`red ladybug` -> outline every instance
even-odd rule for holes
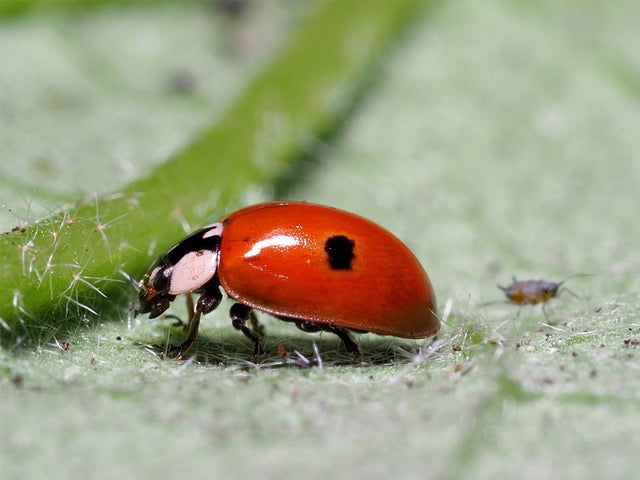
[[[262,352],[260,333],[246,325],[253,309],[268,313],[280,319],[294,322],[301,330],[309,332],[326,331],[339,335],[349,352],[358,353],[358,348],[349,335],[349,331],[369,332],[406,338],[423,338],[435,334],[439,328],[434,295],[430,280],[416,257],[396,236],[370,221],[350,213],[325,206],[293,202],[270,202],[247,207],[193,233],[157,258],[141,282],[136,311],[153,318],[163,313],[178,294],[195,292],[201,294],[190,314],[187,339],[176,349],[178,358],[188,349],[196,338],[200,317],[214,310],[223,298],[220,287],[235,301],[230,310],[232,324],[254,342],[256,356]]]

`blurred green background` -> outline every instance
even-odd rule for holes
[[[640,123],[639,2],[445,2],[391,8],[388,2],[364,2],[341,11],[342,2],[44,3],[3,2],[0,14],[0,231],[19,230],[2,236],[2,346],[0,352],[0,472],[3,478],[64,478],[239,477],[460,478],[635,478],[640,447],[640,256],[637,245],[640,234]],[[135,295],[118,270],[138,278],[154,256],[187,232],[238,206],[270,198],[301,199],[335,206],[369,217],[401,237],[419,257],[433,281],[444,323],[437,338],[418,343],[366,334],[358,337],[364,357],[354,362],[330,335],[307,335],[265,316],[271,367],[252,365],[250,345],[228,324],[228,302],[206,318],[192,358],[181,362],[161,359],[158,349],[181,335],[165,321],[133,318],[125,306]],[[567,282],[578,298],[563,294],[547,308],[492,304],[511,277],[556,280],[578,273],[592,274]],[[235,161],[230,140],[191,170],[198,140],[225,124],[234,142],[245,125],[262,124],[265,133],[239,142],[256,155]],[[275,368],[277,346],[311,356],[315,338],[326,366],[322,369]],[[250,106],[261,86],[289,81],[257,120]],[[296,69],[280,59],[294,57],[301,44],[312,61],[326,49],[338,53]],[[48,274],[46,249],[75,263]],[[82,237],[64,226],[68,220],[105,229]],[[197,199],[168,216],[182,192]],[[297,113],[290,118],[274,114],[281,103]],[[124,215],[110,199],[132,200]],[[296,85],[313,101],[300,104]],[[399,20],[387,24],[374,19],[394,14]],[[183,303],[175,302],[172,312],[184,316]],[[312,29],[336,15],[318,35]]]

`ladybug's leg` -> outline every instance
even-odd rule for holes
[[[201,314],[199,311],[191,310],[190,315],[187,326],[184,328],[188,331],[186,339],[177,347],[173,347],[171,350],[171,354],[176,358],[174,359],[180,360],[183,356],[189,349],[195,340],[198,332]]]
[[[187,294],[187,306],[189,313],[189,319],[185,329],[187,333],[187,337],[173,352],[176,359],[180,359],[189,349],[195,340],[197,336],[201,316],[211,312],[217,307],[222,299],[222,295],[219,289],[216,287],[204,291],[199,298],[195,307],[191,294]]]
[[[251,329],[258,338],[262,341],[265,335],[264,330],[264,326],[260,323],[256,314],[255,310],[251,310],[249,319],[251,327]],[[265,352],[260,352],[263,353]]]
[[[174,320],[174,323],[172,323],[173,328],[174,327],[183,327],[186,331],[187,325],[179,316],[172,314],[165,314],[160,318],[164,320],[169,319]]]
[[[308,332],[326,331],[337,335],[343,342],[348,352],[357,356],[361,355],[359,348],[355,342],[354,342],[346,329],[339,327],[332,326],[327,324],[313,322],[300,320],[293,320],[298,328],[303,331]]]
[[[233,327],[241,331],[249,339],[254,343],[254,359],[258,360],[264,354],[264,350],[262,346],[262,340],[263,334],[262,327],[258,324],[257,319],[251,308],[240,303],[235,303],[230,310],[230,315]],[[247,320],[250,320],[253,328],[249,328],[246,324]]]

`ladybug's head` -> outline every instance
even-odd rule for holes
[[[155,318],[167,310],[171,302],[180,294],[201,291],[203,286],[215,278],[217,273],[222,227],[222,223],[215,223],[197,231],[191,234],[155,260],[148,272],[138,284],[139,294],[134,309],[136,313],[149,313],[149,318]]]
[[[167,310],[170,304],[175,298],[175,294],[170,294],[170,289],[173,266],[163,265],[166,255],[156,260],[149,271],[138,284],[139,293],[137,301],[134,306],[135,314],[142,313],[142,314],[149,313],[149,318],[155,318]]]

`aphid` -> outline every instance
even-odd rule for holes
[[[558,296],[564,291],[579,299],[578,295],[563,285],[568,279],[580,276],[585,276],[589,274],[578,274],[567,277],[559,282],[550,282],[542,279],[538,280],[533,280],[517,281],[515,277],[512,277],[512,284],[506,287],[498,286],[505,294],[509,302],[522,306],[527,305],[535,305],[541,303],[546,318],[546,311],[545,306],[548,301]]]
[[[161,315],[179,294],[200,293],[189,315],[186,340],[174,351],[178,357],[186,352],[196,337],[201,316],[213,311],[223,298],[220,287],[235,301],[230,310],[231,323],[254,343],[254,354],[257,358],[262,352],[260,327],[251,318],[254,309],[293,323],[305,332],[327,331],[335,334],[342,340],[348,351],[356,354],[360,351],[348,332],[369,332],[407,338],[424,338],[435,334],[440,326],[431,282],[416,257],[400,240],[381,227],[359,216],[329,207],[297,202],[272,202],[247,207],[191,234],[157,259],[140,283],[136,313],[149,313],[150,319]],[[246,325],[250,319],[253,329]]]
[[[543,280],[533,280],[517,281],[515,277],[512,277],[513,283],[507,287],[503,287],[499,285],[497,287],[503,291],[510,302],[520,305],[534,305],[540,303],[544,303],[559,295],[562,291],[566,291],[578,299],[576,294],[563,285],[567,280],[579,275],[572,275],[559,282],[551,282]]]

